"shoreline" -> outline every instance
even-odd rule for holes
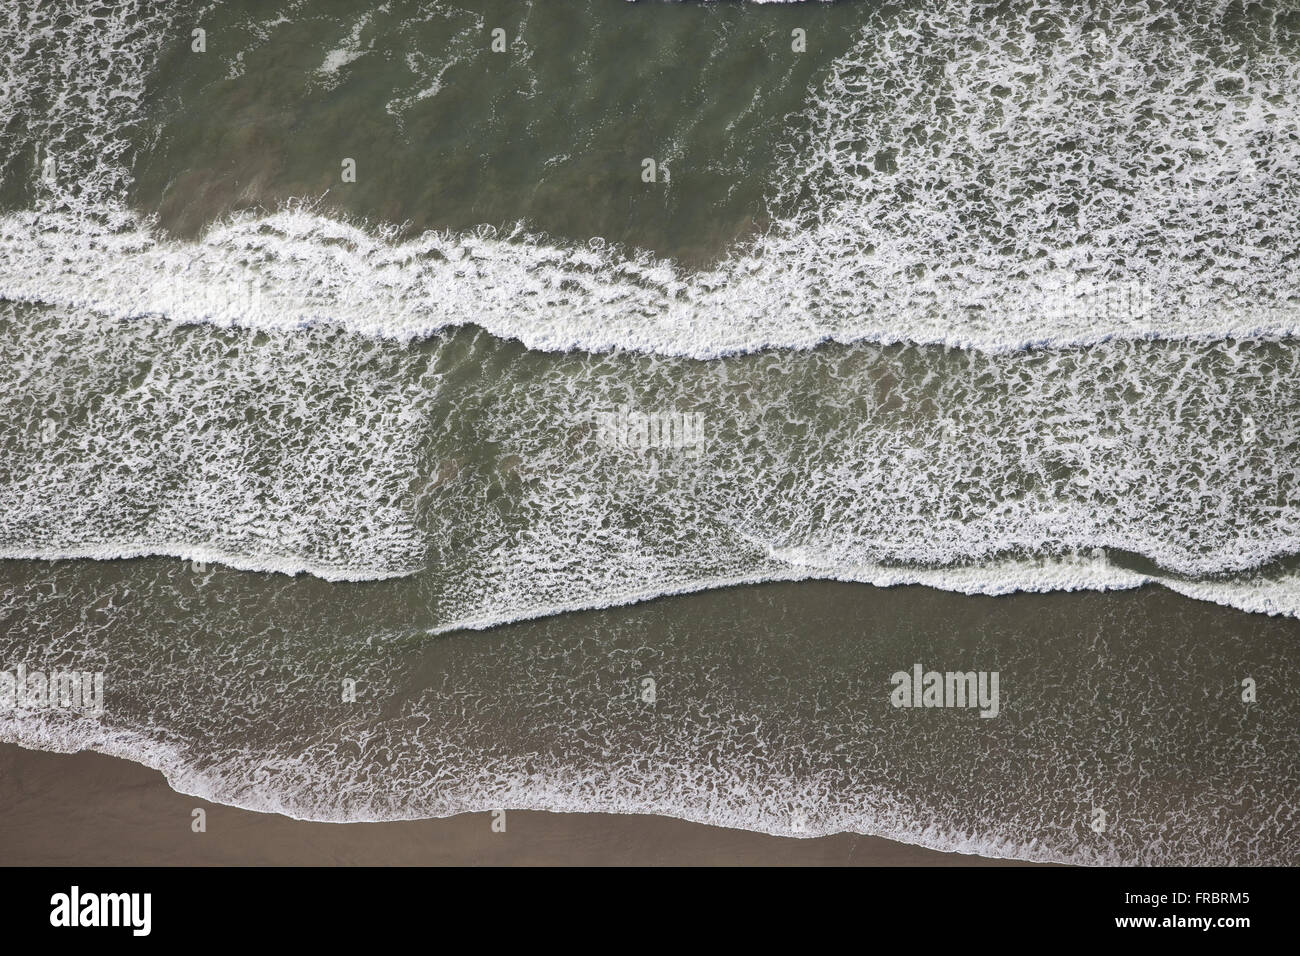
[[[491,813],[472,813],[437,819],[367,823],[310,822],[216,804],[173,791],[159,772],[126,760],[89,751],[67,754],[28,750],[9,742],[0,744],[0,861],[9,866],[468,865],[505,866],[570,865],[785,865],[984,866],[1036,864],[937,851],[875,837],[847,834],[801,839],[716,827],[660,816],[511,810],[506,813],[506,833],[493,832]],[[191,828],[195,808],[206,813],[206,832],[196,834]]]

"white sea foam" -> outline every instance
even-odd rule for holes
[[[773,229],[707,271],[689,273],[667,262],[592,245],[558,245],[526,233],[429,234],[407,242],[296,209],[217,224],[196,244],[166,240],[146,227],[105,232],[60,201],[0,222],[0,297],[83,307],[126,318],[153,312],[187,322],[196,316],[177,303],[214,301],[213,282],[262,286],[260,305],[202,312],[207,320],[270,329],[330,322],[357,334],[409,339],[470,322],[538,349],[630,349],[702,358],[769,347],[804,348],[825,341],[932,342],[994,351],[1148,337],[1200,339],[1291,336],[1300,328],[1300,261],[1289,252],[1300,232],[1300,65],[1269,30],[1248,49],[1230,38],[1211,8],[1138,14],[1090,3],[1088,16],[1048,2],[1006,15],[946,4],[923,4],[868,26],[816,95],[772,193]],[[1138,285],[1150,307],[1137,314],[1082,300],[1078,309],[1052,308],[1087,286]],[[79,156],[64,178],[84,179],[83,158],[107,191],[126,176],[122,167]],[[102,150],[121,133],[95,129]]]
[[[160,554],[254,570],[312,574],[330,580],[374,579],[409,573],[423,565],[425,544],[400,501],[418,473],[416,410],[409,389],[419,387],[425,400],[438,393],[437,383],[402,374],[403,357],[392,350],[361,350],[332,336],[276,335],[258,343],[226,341],[215,335],[186,336],[169,323],[125,323],[86,313],[17,315],[15,306],[0,304],[0,386],[3,510],[0,520],[0,552],[9,557],[110,559]]]
[[[350,32],[339,47],[330,50],[322,63],[317,69],[317,74],[328,88],[334,85],[341,79],[335,75],[342,69],[365,55],[367,50],[362,47],[361,40],[362,33],[370,24],[370,15],[366,14],[354,23]]]
[[[781,805],[765,806],[752,800],[718,799],[717,766],[672,764],[653,779],[627,780],[615,790],[604,777],[575,780],[571,768],[561,764],[538,770],[496,772],[489,781],[470,774],[483,766],[471,754],[459,754],[467,772],[464,784],[432,803],[367,810],[332,808],[322,800],[327,792],[318,783],[306,792],[268,787],[265,776],[272,767],[276,775],[315,779],[319,771],[306,759],[281,756],[269,761],[248,754],[249,764],[200,768],[184,749],[133,731],[104,731],[88,724],[74,728],[56,726],[50,721],[0,720],[0,738],[30,749],[56,753],[91,751],[127,760],[160,771],[173,791],[209,802],[260,813],[274,813],[294,819],[338,823],[384,822],[431,819],[501,810],[658,815],[711,826],[806,839],[842,833],[857,833],[942,852],[1078,866],[1173,865],[1170,858],[1148,849],[1145,856],[1129,857],[1115,850],[1067,851],[1043,845],[1036,838],[996,838],[920,822],[918,807],[879,790],[862,802],[868,808],[821,815],[810,823],[797,808],[817,806],[825,796],[817,788],[792,780],[766,782],[781,794]],[[1184,866],[1222,863],[1222,857],[1208,854],[1202,859],[1178,859]],[[733,787],[744,795],[753,791],[754,782],[736,780]],[[1257,862],[1246,857],[1239,866]]]
[[[170,35],[168,14],[138,0],[127,0],[104,8],[51,4],[5,4],[0,11],[0,128],[6,131],[0,143],[0,171],[7,179],[26,172],[28,190],[36,208],[45,211],[76,211],[78,219],[89,217],[119,229],[139,228],[138,220],[125,206],[125,190],[131,181],[129,136],[136,130],[147,81],[159,51]]]
[[[153,561],[128,578],[83,563],[15,568],[0,591],[0,661],[37,668],[55,657],[106,670],[108,708],[96,722],[70,713],[0,714],[0,738],[49,751],[96,750],[159,768],[174,789],[220,803],[302,819],[342,822],[418,819],[500,808],[657,814],[787,836],[861,832],[947,851],[1079,864],[1293,864],[1295,822],[1283,812],[1298,772],[1289,755],[1296,709],[1283,699],[1241,721],[1230,674],[1263,672],[1290,681],[1289,628],[1263,617],[1247,619],[1169,598],[1142,601],[1065,599],[1008,605],[841,591],[830,610],[801,602],[802,589],[763,590],[669,603],[653,614],[596,614],[451,642],[413,639],[401,618],[417,585],[402,580],[344,595],[301,580],[284,584],[269,604],[259,582],[221,571],[195,576]],[[995,660],[1003,675],[1006,707],[995,722],[933,714],[902,721],[888,703],[888,674],[919,645],[968,661]],[[1093,806],[1112,808],[1112,828],[1100,836],[1086,825]],[[363,704],[339,701],[338,675],[356,677]],[[659,699],[648,706],[633,692],[647,673],[659,680]]]
[[[39,87],[65,91],[49,122],[88,131],[89,147],[73,151],[59,181],[90,184],[36,193],[36,208],[0,216],[0,296],[78,315],[60,333],[92,368],[105,362],[88,331],[127,347],[86,315],[141,321],[144,339],[158,334],[152,319],[299,334],[306,327],[338,328],[361,338],[412,340],[471,323],[539,350],[633,351],[695,357],[853,341],[944,343],[1011,355],[1027,346],[1160,337],[1201,341],[1288,336],[1296,332],[1300,261],[1288,251],[1300,233],[1300,69],[1274,25],[1245,42],[1230,38],[1213,6],[1137,14],[1100,2],[1079,13],[1045,2],[1021,17],[928,3],[868,26],[815,95],[772,192],[773,229],[710,269],[696,272],[601,244],[559,245],[525,232],[430,233],[400,242],[394,230],[337,222],[298,205],[216,223],[198,242],[180,242],[123,217],[124,132],[134,125],[156,24],[128,5],[104,27],[89,15],[59,26],[11,12],[5,35],[46,38],[64,69],[31,75],[19,51],[13,111]],[[1151,402],[1101,401],[1094,410],[1117,423],[1109,439],[1067,409],[1095,388],[1100,372],[1062,352],[1069,389],[1054,388],[1055,367],[990,366],[1002,408],[992,419],[972,413],[947,442],[841,422],[815,447],[764,436],[768,452],[734,463],[752,507],[716,511],[712,528],[676,519],[683,534],[723,534],[698,567],[682,558],[695,547],[671,534],[660,544],[596,534],[570,504],[592,494],[580,455],[558,467],[566,479],[519,503],[538,522],[522,547],[475,560],[509,584],[450,618],[491,620],[724,580],[901,565],[936,568],[934,582],[975,580],[961,566],[1019,552],[1067,553],[1100,546],[1137,552],[1201,594],[1230,594],[1253,607],[1286,611],[1294,602],[1203,578],[1249,571],[1300,550],[1289,479],[1294,442],[1261,377],[1294,370],[1266,368],[1263,353],[1227,349],[1223,383],[1197,378],[1209,416],[1192,446],[1181,429],[1186,395],[1148,391],[1146,379],[1195,368],[1189,356],[1102,350],[1125,367],[1114,381]],[[93,522],[73,473],[42,482],[43,457],[21,478],[29,506],[13,511],[6,527],[7,553],[39,556],[217,552],[244,568],[314,572],[333,579],[393,576],[424,566],[415,513],[391,504],[364,510],[422,475],[413,431],[395,407],[368,413],[393,425],[372,431],[354,472],[324,440],[315,458],[285,454],[288,479],[270,482],[237,457],[207,467],[211,481],[193,486],[197,461],[161,471],[146,450]],[[135,426],[125,405],[76,467],[103,473],[99,458]],[[243,372],[199,336],[193,356],[206,387]],[[317,336],[292,359],[330,375],[316,402],[345,386],[346,359],[309,357]],[[210,410],[233,448],[243,439],[226,406],[190,407],[177,429],[201,429]],[[1236,470],[1245,418],[1269,437],[1246,482]],[[299,500],[321,494],[304,469],[356,477],[329,490],[318,515],[304,515]],[[494,535],[466,505],[435,524],[434,542],[461,536],[455,522]],[[1142,309],[1118,309],[1080,289],[1138,285]],[[951,388],[926,413],[953,412],[989,396]],[[982,589],[1032,580],[995,564]],[[1278,487],[1284,504],[1256,514],[1248,500]],[[770,483],[805,464],[797,497]],[[1036,415],[1054,405],[1062,426],[1038,435]],[[111,517],[115,494],[137,502],[137,518]],[[534,463],[548,452],[515,434],[520,456]],[[861,504],[834,522],[821,510],[857,497]],[[248,522],[238,534],[217,531],[232,508]],[[514,426],[539,414],[540,405],[512,408]],[[1031,401],[1016,400],[1018,375],[1029,375]],[[257,490],[279,505],[241,507]],[[352,25],[348,49],[358,48],[365,20]],[[1018,472],[1009,496],[997,475]],[[615,496],[607,523],[629,505]],[[93,391],[99,372],[76,387]]]
[[[0,513],[0,553],[12,557],[128,557],[154,553],[343,581],[419,575],[437,633],[744,582],[828,578],[888,585],[918,583],[968,593],[1129,588],[1150,582],[1252,611],[1296,615],[1295,580],[1276,563],[1300,552],[1300,435],[1284,397],[1300,387],[1300,354],[1275,345],[1110,342],[1084,350],[1042,350],[996,355],[921,347],[851,347],[765,354],[713,364],[633,355],[523,355],[490,335],[469,333],[411,347],[330,330],[250,332],[143,319],[124,323],[95,313],[9,305],[0,324],[0,435],[7,451],[0,478],[9,507]],[[602,441],[598,413],[624,405],[631,394],[641,409],[691,413],[702,431],[690,454]]]
[[[297,777],[304,782],[317,779],[320,771],[308,759],[283,755],[269,760],[250,754],[234,766],[199,766],[182,746],[163,744],[152,736],[128,730],[106,731],[88,721],[72,727],[48,720],[0,718],[0,739],[31,749],[55,753],[75,753],[88,750],[140,764],[160,772],[173,791],[221,805],[304,820],[344,823],[431,819],[506,809],[571,813],[655,814],[707,825],[806,839],[838,833],[859,833],[934,850],[995,858],[1078,865],[1140,865],[1144,860],[1126,858],[1115,851],[1095,853],[1062,852],[1032,839],[998,839],[919,822],[918,808],[877,791],[867,810],[827,815],[793,826],[789,807],[816,806],[824,794],[794,781],[777,782],[783,804],[774,808],[750,801],[718,800],[717,767],[674,764],[653,780],[627,780],[616,790],[604,778],[575,780],[571,768],[561,764],[539,771],[496,771],[489,781],[473,774],[484,766],[470,754],[458,754],[466,769],[465,783],[433,802],[370,810],[328,806],[325,788],[313,783],[305,790],[268,786],[268,770],[278,777]],[[1170,865],[1170,860],[1152,853],[1148,865]],[[1208,856],[1200,863],[1222,862],[1220,857]]]
[[[584,596],[560,605],[541,605],[457,619],[429,629],[431,636],[484,629],[560,614],[617,607],[646,600],[729,587],[776,582],[828,580],[868,584],[879,588],[919,585],[962,594],[993,596],[1017,593],[1045,593],[1059,591],[1108,591],[1129,590],[1149,585],[1160,585],[1187,596],[1254,613],[1300,618],[1300,573],[1279,571],[1261,572],[1218,581],[1191,581],[1167,575],[1146,574],[1106,565],[1104,558],[1058,558],[1009,559],[953,568],[904,568],[879,565],[842,567],[795,561],[788,567],[768,567],[743,574],[669,583],[655,583],[622,592]]]

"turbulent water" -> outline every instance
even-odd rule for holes
[[[783,833],[866,832],[967,852],[1081,862],[1295,862],[1300,719],[1291,705],[1300,590],[1300,8],[1289,2],[719,4],[483,3],[205,5],[6,3],[0,28],[0,558],[0,666],[103,668],[111,704],[99,721],[46,712],[0,714],[0,738],[52,749],[97,748],[163,767],[174,786],[237,804],[324,819],[390,819],[507,806],[650,812]],[[889,708],[889,674],[924,658],[941,669],[1001,668],[1010,699],[997,721]],[[716,592],[615,610],[615,605],[729,585],[814,579],[976,594],[1140,589],[1000,599],[811,584]],[[1096,806],[1120,820],[1104,838],[1086,825]],[[1245,676],[1273,689],[1249,708],[1239,698]],[[648,673],[663,685],[649,710],[634,690]],[[362,704],[337,703],[340,680],[358,680]]]

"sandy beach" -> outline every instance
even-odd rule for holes
[[[307,822],[213,804],[171,791],[161,774],[140,765],[91,752],[66,755],[32,751],[6,743],[0,746],[0,864],[21,866],[202,865],[860,865],[917,866],[1000,865],[1017,863],[934,851],[881,839],[848,834],[800,840],[707,826],[663,817],[603,814],[560,814],[532,811],[508,811],[505,833],[493,833],[490,814],[466,814],[444,819],[377,823],[341,824]],[[192,810],[206,810],[206,833],[191,832]]]

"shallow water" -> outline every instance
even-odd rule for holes
[[[1163,592],[965,597],[923,588],[876,589],[825,583],[729,589],[429,640],[415,626],[424,609],[401,582],[339,586],[308,578],[275,578],[151,559],[104,563],[4,562],[6,657],[50,670],[71,660],[106,673],[106,717],[96,725],[73,719],[21,725],[20,742],[48,750],[91,745],[160,767],[175,788],[215,801],[318,820],[407,819],[497,807],[653,813],[798,837],[845,831],[874,834],[945,850],[1080,864],[1294,864],[1296,788],[1294,622],[1219,608]],[[890,705],[891,675],[914,667],[999,672],[999,714],[986,720],[973,708],[898,709]],[[1240,683],[1248,676],[1260,687],[1258,703],[1243,704]],[[342,701],[348,679],[356,681],[357,703]],[[53,649],[39,644],[51,632],[68,635]]]

